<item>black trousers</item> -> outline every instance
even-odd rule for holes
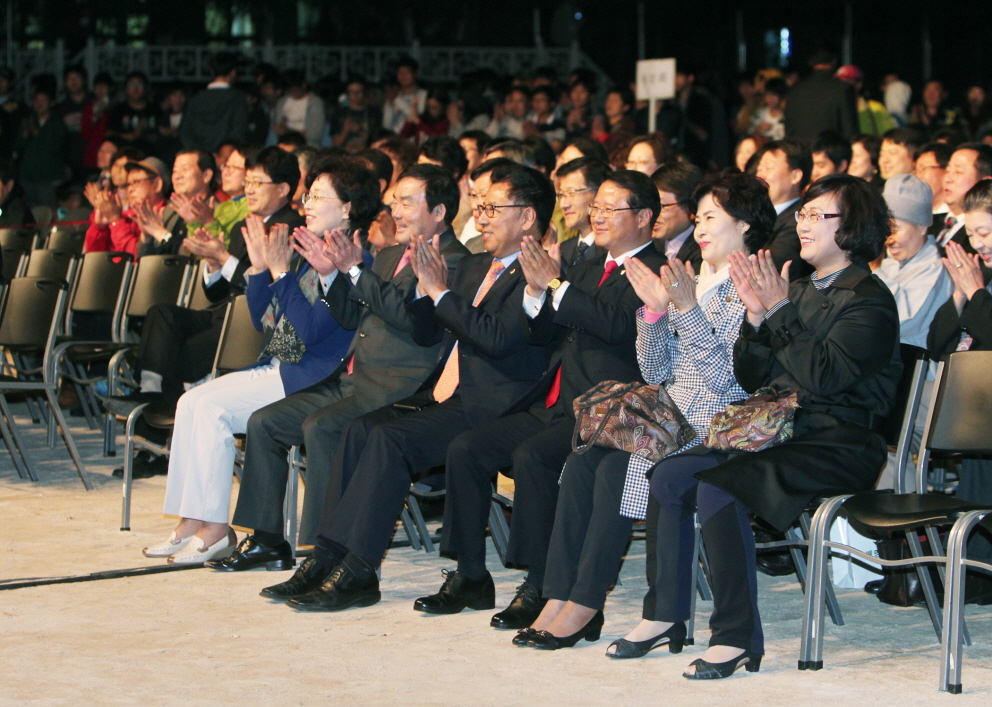
[[[550,599],[569,601],[597,610],[603,609],[607,592],[616,579],[624,551],[630,538],[633,520],[619,515],[630,453],[594,446],[583,454],[570,454],[564,468],[547,559],[547,570],[543,587],[543,596]]]
[[[449,445],[457,437],[473,427],[464,412],[460,396],[456,394],[444,402],[413,412],[403,412],[387,406],[357,418],[346,427],[334,462],[322,512],[319,536],[355,554],[371,567],[378,566],[387,548],[414,475],[445,463]]]
[[[162,376],[162,392],[167,398],[177,400],[184,392],[183,383],[197,381],[210,373],[220,336],[225,312],[225,307],[218,307],[211,310],[193,310],[173,305],[160,304],[150,308],[144,322],[138,352],[139,370],[156,372]]]
[[[542,402],[530,410],[501,418],[460,435],[449,446],[446,463],[446,495],[441,552],[458,559],[461,566],[484,567],[486,552],[486,529],[488,522],[493,479],[499,470],[512,465],[515,484],[513,520],[508,544],[507,564],[531,568],[533,578],[539,580],[543,573],[558,491],[558,480],[564,460],[571,449],[571,433],[575,423],[556,408],[545,409]]]
[[[665,459],[652,471],[648,521],[647,565],[649,589],[644,601],[643,618],[656,621],[677,622],[688,620],[697,560],[693,555],[694,533],[693,513],[698,510],[704,543],[710,564],[714,607],[710,622],[712,633],[710,644],[738,647],[763,655],[763,634],[758,610],[754,539],[745,507],[721,488],[695,479],[694,473],[716,466],[720,461],[716,455],[690,453]]]
[[[287,454],[291,446],[305,445],[307,454],[306,487],[298,543],[304,545],[314,544],[334,460],[345,426],[361,413],[349,379],[345,376],[327,380],[295,393],[252,414],[247,425],[247,441],[245,461],[237,504],[232,521],[235,525],[280,535],[283,528],[285,491],[288,474]]]

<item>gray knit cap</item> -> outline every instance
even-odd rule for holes
[[[883,194],[886,203],[893,217],[918,225],[930,226],[933,220],[932,203],[932,191],[930,186],[919,178],[909,174],[899,174],[891,177],[886,181]]]

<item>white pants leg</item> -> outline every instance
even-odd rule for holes
[[[253,412],[286,396],[277,367],[231,373],[194,388],[183,395],[178,402],[172,441],[164,513],[209,522],[223,523],[228,521],[235,449],[233,435],[245,433],[247,420]]]

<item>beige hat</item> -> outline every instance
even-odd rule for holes
[[[159,159],[155,157],[148,157],[139,161],[126,162],[125,169],[129,171],[136,169],[144,170],[151,175],[161,177],[163,184],[163,192],[169,192],[171,188],[170,172],[167,166]]]

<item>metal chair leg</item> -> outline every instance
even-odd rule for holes
[[[962,516],[953,526],[948,536],[944,609],[944,623],[941,636],[942,656],[938,689],[959,695],[962,690],[961,669],[964,622],[964,613],[967,541],[972,529],[987,513],[986,511],[973,511]]]
[[[829,553],[825,543],[828,537],[829,528],[841,506],[850,495],[829,499],[822,504],[813,517],[809,542],[809,571],[805,596],[805,607],[801,637],[800,655],[798,665],[799,670],[818,670],[822,668],[822,643],[824,627],[823,598],[827,576],[827,563]]]
[[[405,502],[401,515],[401,520],[404,530],[413,549],[417,551],[421,550],[422,547],[418,535],[415,530],[413,522],[408,509],[408,503]]]
[[[498,501],[491,499],[489,521],[490,534],[493,544],[501,563],[505,564],[509,531],[502,508]]]
[[[49,403],[50,411],[57,421],[64,442],[76,467],[79,476],[86,490],[88,491],[94,488],[87,471],[82,461],[68,426],[59,405],[55,394],[53,388],[49,388],[45,391]]]
[[[834,624],[840,626],[844,625],[843,617],[838,603],[832,582],[826,582],[825,587],[825,599],[827,610]],[[805,559],[802,552],[802,546],[790,546],[789,551],[793,561],[802,590],[806,593],[807,568]],[[808,543],[808,535],[804,536],[800,529],[793,527],[786,531],[785,536],[791,540]],[[808,525],[807,523],[805,532],[808,533]]]
[[[142,415],[147,403],[138,406],[129,414],[125,428],[125,444],[123,473],[121,531],[130,531],[130,513],[133,478],[134,448],[134,432],[137,420]]]
[[[924,564],[917,564],[916,569],[920,581],[928,611],[936,634],[939,640],[942,634],[942,616],[936,593],[928,567]],[[910,530],[905,533],[912,557],[921,557],[925,555],[916,530]]]
[[[21,439],[17,431],[15,420],[4,395],[0,394],[0,431],[20,478],[26,478],[35,482],[39,480]]]
[[[299,460],[299,448],[295,446],[291,448],[289,455],[287,482],[284,507],[285,531],[286,539],[295,552],[297,545],[298,472],[296,464]]]
[[[709,578],[711,574],[710,566],[705,548],[700,540],[698,556],[699,558],[698,591],[700,598],[706,601],[712,601],[713,599]],[[701,525],[697,530],[701,534]]]
[[[417,498],[411,494],[408,496],[407,503],[410,511],[417,531],[425,551],[430,554],[435,553],[435,547],[421,510]]]
[[[687,633],[685,641],[686,645],[694,645],[694,630],[697,592],[702,593],[701,583],[708,583],[703,571],[701,554],[702,550],[701,533],[701,526],[699,522],[698,513],[695,513],[693,523],[693,565],[695,569],[693,576],[693,585],[690,596],[689,618],[686,624]]]

